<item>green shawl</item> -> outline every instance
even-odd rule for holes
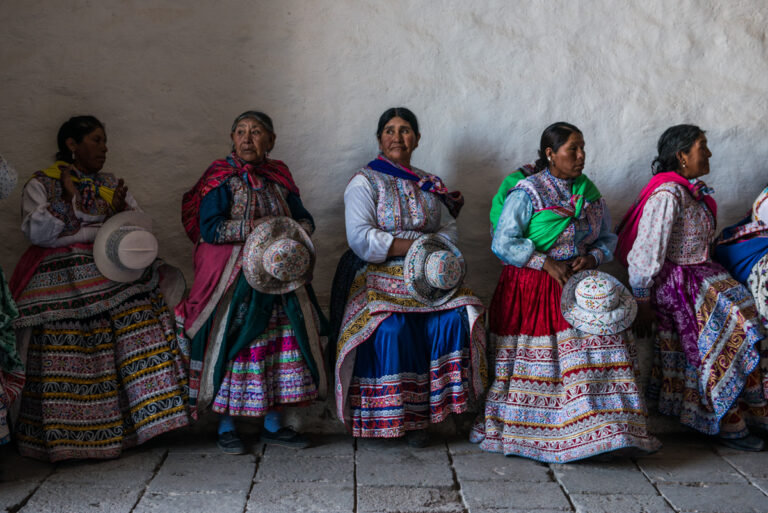
[[[579,218],[586,202],[592,203],[601,198],[601,194],[592,181],[583,174],[573,181],[570,205],[565,207],[549,207],[534,212],[528,227],[525,237],[532,241],[538,251],[546,252],[575,218]]]

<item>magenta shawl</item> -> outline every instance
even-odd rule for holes
[[[685,186],[697,201],[704,201],[716,220],[717,212],[717,206],[713,197],[704,194],[703,190],[707,186],[702,180],[694,184],[676,172],[664,172],[653,176],[647,185],[643,188],[633,206],[629,209],[615,230],[618,235],[618,244],[615,254],[624,266],[628,267],[627,257],[632,248],[637,235],[638,228],[645,204],[658,187],[666,183],[672,182]]]

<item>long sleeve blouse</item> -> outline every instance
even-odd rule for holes
[[[314,230],[314,219],[304,207],[299,196],[288,191],[283,187],[273,182],[265,180],[261,188],[253,189],[243,182],[239,176],[235,176],[210,192],[201,200],[200,211],[200,230],[202,239],[210,244],[243,243],[261,218],[269,216],[288,216],[297,220],[310,235]]]
[[[414,182],[399,179],[368,170],[364,170],[354,176],[347,186],[344,194],[346,235],[350,247],[356,255],[367,262],[380,263],[385,261],[394,238],[415,239],[425,233],[438,233],[455,244],[458,240],[457,224],[446,208],[433,193],[421,191]],[[413,172],[424,173],[415,168]]]
[[[637,236],[627,257],[630,285],[636,298],[640,300],[647,300],[655,277],[660,271],[666,260],[682,265],[703,263],[710,260],[710,246],[715,234],[715,219],[703,202],[695,200],[684,186],[670,182],[659,186],[645,203],[638,227]]]
[[[492,242],[492,251],[506,264],[521,267],[527,267],[540,270],[543,266],[546,256],[558,260],[567,260],[582,255],[593,255],[598,265],[611,260],[617,243],[617,237],[611,230],[611,219],[603,198],[591,204],[586,204],[580,217],[574,220],[546,252],[536,250],[534,243],[525,236],[535,209],[567,205],[571,196],[572,180],[558,179],[546,170],[527,179],[532,182],[533,188],[514,188],[506,198]],[[542,192],[532,194],[531,190]]]
[[[49,187],[37,178],[33,178],[28,181],[23,190],[22,197],[22,231],[32,244],[44,247],[61,247],[76,243],[89,243],[94,241],[97,231],[112,212],[104,212],[103,208],[94,212],[84,212],[81,208],[81,201],[77,195],[69,202],[65,202],[60,194],[53,194]],[[138,204],[128,191],[125,198],[126,210],[140,210]],[[106,206],[102,199],[98,199],[102,206]]]

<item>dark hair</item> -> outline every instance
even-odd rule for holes
[[[380,140],[385,126],[389,121],[395,117],[399,117],[401,118],[410,124],[412,129],[417,136],[420,135],[418,121],[414,113],[406,107],[394,107],[386,110],[380,117],[378,123],[376,135],[377,139]]]
[[[582,134],[581,130],[574,125],[566,122],[557,122],[548,126],[543,132],[540,140],[539,157],[534,164],[537,172],[549,167],[549,162],[546,155],[546,149],[551,148],[553,152],[557,152],[562,145],[566,143],[570,136],[574,133]]]
[[[270,133],[274,134],[274,130],[273,123],[272,119],[266,114],[260,111],[248,110],[236,117],[232,124],[231,130],[232,134],[235,130],[239,122],[245,119],[254,119],[264,126]]]
[[[697,139],[706,132],[694,125],[680,124],[671,127],[665,130],[659,139],[657,146],[657,150],[658,154],[652,162],[651,166],[653,175],[663,172],[674,171],[680,169],[680,164],[677,154],[681,152],[687,153],[691,148]]]
[[[66,141],[70,138],[74,139],[76,143],[81,143],[85,136],[100,128],[104,131],[104,126],[96,117],[88,115],[72,117],[61,126],[57,135],[57,139],[58,151],[56,155],[56,159],[69,163],[73,163],[72,152],[66,145]]]

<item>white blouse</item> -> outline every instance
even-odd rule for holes
[[[45,187],[39,180],[32,178],[24,187],[22,195],[22,224],[21,229],[32,244],[44,247],[60,247],[76,243],[89,243],[94,241],[98,228],[104,223],[105,215],[91,215],[80,211],[77,207],[79,200],[77,196],[72,199],[72,208],[81,225],[80,229],[72,235],[60,236],[65,228],[65,223],[50,213],[47,191]],[[128,191],[125,198],[126,210],[140,210],[133,196]]]
[[[715,234],[715,220],[705,203],[694,199],[685,187],[671,182],[659,186],[647,200],[638,226],[637,236],[627,257],[630,284],[636,298],[645,300],[649,297],[654,278],[660,271],[666,259],[680,265],[697,264],[710,261],[710,246]]]
[[[384,262],[387,258],[387,254],[395,238],[416,239],[426,232],[409,230],[396,231],[391,233],[380,229],[377,218],[376,196],[368,180],[363,175],[356,175],[349,183],[344,192],[346,234],[349,245],[356,255],[367,262],[376,263]],[[439,228],[435,231],[455,244],[458,240],[458,230],[454,219],[443,204],[439,203],[441,208],[436,214]],[[403,219],[403,225],[408,226],[408,219]],[[416,193],[421,193],[413,182]],[[443,219],[449,220],[442,224]],[[408,215],[404,210],[403,215]]]

